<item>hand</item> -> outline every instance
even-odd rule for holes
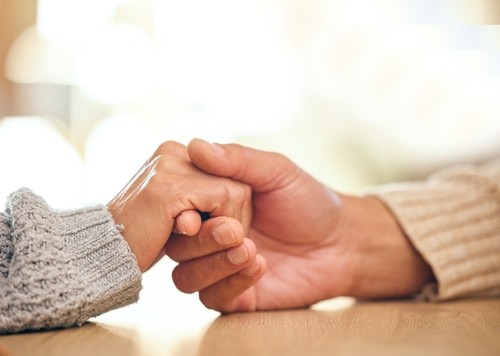
[[[248,186],[225,178],[214,177],[199,170],[191,164],[185,146],[175,142],[167,142],[162,144],[121,192],[107,205],[115,222],[123,227],[122,234],[136,257],[140,270],[145,271],[164,254],[163,248],[174,229],[187,235],[193,235],[199,232],[204,234],[206,229],[201,229],[201,218],[198,212],[206,212],[212,217],[217,217],[218,224],[223,224],[228,220],[228,228],[222,232],[222,238],[232,234],[236,242],[242,242],[244,229],[248,228],[251,218],[251,191]],[[211,226],[213,231],[216,226]]]
[[[194,165],[206,172],[248,184],[253,188],[253,217],[248,236],[255,244],[258,254],[252,262],[238,269],[229,263],[227,252],[213,240],[209,242],[206,237],[185,238],[169,241],[166,247],[167,255],[180,262],[174,271],[174,281],[179,289],[188,292],[199,291],[201,301],[210,308],[225,312],[290,308],[307,306],[321,300],[341,295],[369,298],[403,296],[417,291],[432,275],[428,266],[410,244],[394,218],[381,202],[372,197],[361,198],[343,195],[332,191],[307,174],[282,155],[250,149],[237,145],[212,145],[200,140],[193,140],[188,147],[189,156]],[[210,267],[210,281],[193,278],[200,271],[206,271],[207,266]]]

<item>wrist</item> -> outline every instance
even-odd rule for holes
[[[122,217],[118,212],[119,208],[118,208],[111,202],[106,205],[106,206],[114,222],[120,229],[120,234],[123,239],[126,243],[134,257],[141,272],[143,272],[148,268],[145,264],[144,259],[138,248],[137,244],[134,243],[133,239],[131,239],[130,228],[124,221],[127,221],[127,219]]]
[[[432,271],[421,255],[415,249],[405,234],[395,217],[381,200],[373,196],[358,197],[350,196],[344,196],[343,222],[345,238],[349,243],[351,252],[353,256],[352,261],[353,280],[346,294],[350,296],[362,298],[382,298],[408,296],[417,292],[422,288],[424,284],[433,278]]]

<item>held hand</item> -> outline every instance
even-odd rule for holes
[[[427,265],[410,245],[393,217],[377,199],[349,197],[335,193],[304,172],[282,155],[254,150],[237,145],[212,145],[200,140],[193,140],[188,147],[189,156],[194,165],[208,173],[233,179],[250,185],[253,190],[253,206],[254,214],[248,236],[254,242],[259,253],[251,263],[237,268],[229,263],[228,250],[202,237],[172,239],[166,246],[167,255],[180,262],[174,273],[174,280],[179,289],[188,292],[199,291],[201,300],[207,307],[225,312],[289,308],[307,306],[318,301],[340,295],[348,295],[368,298],[406,295],[416,291],[431,275]],[[212,266],[210,283],[191,277],[207,266]]]
[[[121,192],[108,204],[108,208],[117,224],[123,225],[123,235],[137,259],[139,267],[143,272],[151,267],[164,253],[163,247],[172,233],[173,229],[188,235],[195,235],[201,227],[201,218],[197,211],[206,212],[212,217],[217,217],[219,224],[223,224],[226,220],[230,220],[229,229],[224,231],[222,235],[233,234],[238,242],[242,242],[244,229],[233,221],[235,219],[248,228],[251,218],[251,191],[248,186],[225,178],[216,177],[202,172],[192,165],[186,151],[186,147],[176,142],[167,142],[162,144]]]

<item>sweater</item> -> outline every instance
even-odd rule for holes
[[[404,231],[414,246],[432,268],[436,281],[425,286],[419,296],[425,299],[438,301],[466,297],[477,297],[500,296],[500,159],[482,166],[462,165],[446,169],[433,175],[427,181],[390,185],[382,188],[376,195],[386,204],[396,217]]]
[[[48,329],[80,325],[90,318],[105,312],[137,301],[141,285],[141,274],[134,256],[120,233],[120,227],[117,227],[105,206],[98,206],[70,211],[57,211],[50,208],[43,199],[27,189],[21,189],[11,195],[8,199],[5,213],[0,213],[0,333],[8,333],[26,330]]]

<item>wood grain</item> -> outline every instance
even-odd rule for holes
[[[149,337],[148,333],[135,328],[95,323],[88,323],[81,327],[55,331],[27,333],[0,337],[0,343],[9,355],[179,355],[217,356],[232,355],[394,355],[500,355],[500,299],[468,300],[436,304],[427,304],[408,301],[393,301],[358,303],[346,307],[297,310],[233,314],[216,318],[213,322],[199,330],[194,329],[191,337],[175,335],[167,328],[163,336],[161,330],[156,333],[169,342]]]
[[[483,301],[469,301],[441,304],[421,304],[409,302],[395,302],[361,303],[342,310],[328,311],[300,310],[283,312],[244,314],[238,314],[220,317],[212,324],[206,333],[201,348],[203,356],[216,355],[378,355],[500,355],[500,300],[485,300]]]

